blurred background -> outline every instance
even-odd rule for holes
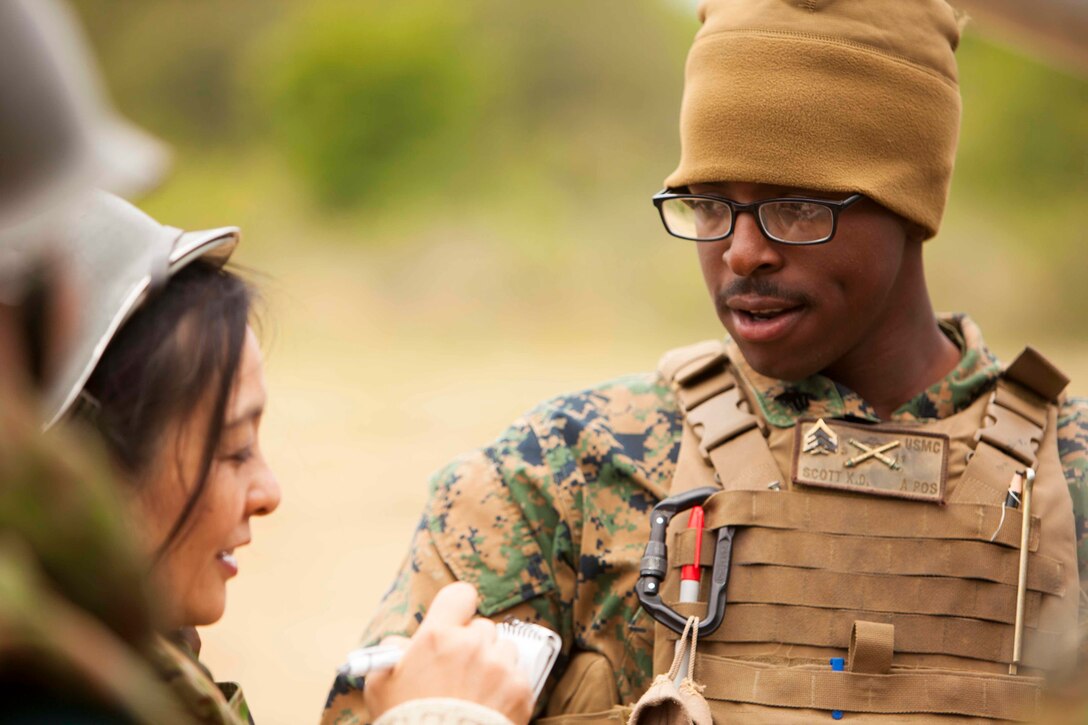
[[[203,632],[205,660],[217,677],[243,683],[258,723],[315,722],[337,665],[356,640],[404,554],[426,494],[427,475],[458,453],[485,442],[538,400],[626,373],[651,369],[664,349],[722,333],[702,286],[692,246],[665,236],[649,200],[678,159],[677,121],[685,54],[698,23],[688,0],[562,0],[541,4],[493,0],[366,2],[339,0],[75,0],[121,112],[175,147],[175,170],[142,206],[157,219],[190,229],[236,223],[245,230],[237,261],[252,269],[265,297],[264,331],[271,399],[263,441],[285,491],[284,503],[275,517],[254,523],[254,545],[242,552],[225,619]],[[1088,83],[1083,75],[969,24],[958,54],[965,113],[952,196],[942,233],[925,248],[937,308],[970,311],[1003,359],[1033,343],[1074,377],[1073,393],[1088,394]]]

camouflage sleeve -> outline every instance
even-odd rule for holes
[[[1067,400],[1062,406],[1059,413],[1057,434],[1059,455],[1072,500],[1077,530],[1079,566],[1082,590],[1088,591],[1088,398],[1073,398]]]
[[[639,559],[645,546],[649,511],[673,478],[682,422],[671,394],[656,375],[633,375],[547,401],[510,427],[495,443],[454,462],[432,480],[431,494],[407,558],[363,639],[370,644],[389,634],[412,634],[439,587],[457,579],[475,584],[481,595],[480,613],[498,620],[511,616],[543,624],[560,634],[564,647],[536,708],[546,708],[573,655],[584,651],[602,656],[613,669],[620,698],[631,698],[646,687],[650,673],[650,643],[630,634],[640,610],[634,589]],[[332,688],[322,723],[366,723],[361,695],[342,679]]]
[[[431,600],[442,586],[458,579],[475,584],[481,595],[480,613],[500,621],[509,616],[539,622],[562,634],[568,642],[571,624],[560,603],[559,582],[574,578],[564,554],[570,551],[568,529],[549,494],[551,475],[531,426],[523,420],[510,428],[494,445],[455,461],[433,477],[430,497],[405,562],[363,636],[364,643],[372,644],[391,634],[410,636],[419,625]],[[361,695],[345,679],[338,678],[330,693],[322,722],[343,724],[368,722]]]

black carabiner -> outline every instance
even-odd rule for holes
[[[640,565],[640,577],[635,587],[641,605],[657,621],[678,633],[682,633],[687,620],[661,599],[660,590],[668,570],[666,535],[669,522],[678,513],[704,503],[711,496],[721,490],[713,487],[704,487],[682,493],[662,500],[652,511],[650,537]],[[714,632],[722,624],[726,603],[725,590],[728,582],[734,526],[723,526],[718,529],[711,578],[706,619],[700,621],[698,627],[700,637]]]

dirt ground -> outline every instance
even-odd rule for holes
[[[354,644],[404,556],[424,500],[429,475],[455,455],[492,439],[514,418],[542,399],[627,373],[651,369],[660,353],[669,347],[696,339],[660,329],[639,339],[594,335],[572,328],[570,341],[489,335],[427,325],[418,319],[402,319],[347,283],[332,258],[304,264],[287,261],[270,271],[276,281],[270,295],[273,322],[267,354],[270,405],[262,433],[263,445],[284,489],[283,504],[273,517],[253,522],[253,544],[239,552],[240,576],[230,584],[228,609],[223,621],[203,631],[205,661],[217,678],[241,682],[260,725],[291,725],[316,722],[335,669]],[[1071,344],[1066,350],[1047,350],[1077,381],[1074,392],[1088,393],[1088,347]],[[1016,350],[998,345],[997,350],[1007,358]],[[708,324],[703,338],[719,332]]]

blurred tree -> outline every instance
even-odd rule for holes
[[[1088,206],[1084,201],[1088,196],[1088,80],[1059,70],[978,37],[970,24],[958,54],[964,111],[953,191],[952,213],[977,217],[976,229],[997,230],[965,241],[981,254],[1007,254],[1019,259],[1027,276],[1018,281],[1047,279],[1048,294],[1032,296],[1033,309],[1022,312],[1026,319],[1048,318],[1048,326],[1079,330],[1088,335],[1088,323],[1083,312],[1088,306],[1088,288],[1083,281],[1088,272]]]
[[[630,177],[633,168],[642,173],[653,162],[655,177],[667,173],[676,139],[673,104],[646,103],[662,94],[679,102],[683,49],[695,27],[694,19],[656,0],[611,0],[607,2],[513,5],[495,0],[467,0],[455,6],[430,0],[409,0],[393,5],[347,3],[340,0],[320,0],[294,9],[257,43],[247,62],[246,81],[257,93],[274,138],[323,201],[340,207],[386,200],[397,194],[447,193],[451,186],[494,187],[509,199],[508,170],[532,168],[532,175],[579,188]]]
[[[1001,205],[1016,199],[1031,198],[1043,199],[1071,196],[1083,199],[1088,191],[1088,80],[1072,76],[984,41],[968,32],[959,52],[964,110],[957,173],[970,194],[991,197]]]
[[[301,4],[253,48],[245,75],[263,107],[274,144],[283,150],[322,202],[339,207],[387,202],[398,195],[427,194],[449,183],[450,171],[465,154],[465,142],[485,91],[486,68],[474,46],[467,15],[451,4],[410,0],[390,5],[336,1]]]
[[[275,21],[287,0],[233,0],[227,4],[216,0],[73,0],[72,4],[79,13],[94,41],[112,92],[127,115],[177,146],[222,150],[223,146],[245,143],[249,137],[240,113],[249,98],[239,89],[234,71],[240,52],[265,25]]]

